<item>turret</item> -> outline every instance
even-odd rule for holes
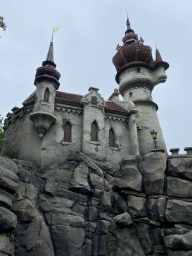
[[[51,41],[50,44],[47,56],[46,61],[43,61],[42,66],[42,67],[37,68],[35,78],[34,84],[36,85],[35,100],[34,108],[33,112],[30,116],[30,119],[34,122],[35,126],[36,129],[41,139],[43,137],[44,133],[48,130],[52,123],[56,122],[56,118],[54,115],[54,109],[56,90],[58,90],[60,84],[59,81],[61,75],[60,74],[56,69],[56,64],[54,63],[53,52],[53,36]]]
[[[113,58],[113,64],[115,65],[117,72],[116,77],[116,81],[119,85],[119,91],[123,97],[123,101],[132,101],[135,105],[138,112],[136,116],[136,121],[138,128],[138,134],[140,154],[142,156],[154,149],[154,143],[151,137],[151,130],[157,130],[157,145],[158,149],[166,150],[166,148],[156,111],[158,110],[158,106],[153,101],[151,93],[155,85],[166,82],[167,76],[164,71],[169,67],[168,63],[163,61],[158,50],[156,48],[156,60],[153,60],[151,47],[144,45],[144,41],[142,38],[138,39],[138,35],[131,28],[129,18],[127,18],[127,29],[123,38],[123,46],[118,46],[117,52]]]

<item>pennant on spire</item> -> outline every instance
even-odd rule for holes
[[[53,28],[53,32],[54,32],[60,29],[58,28],[61,26],[57,26],[59,27]]]

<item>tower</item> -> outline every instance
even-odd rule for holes
[[[60,84],[59,81],[61,75],[60,74],[56,69],[56,64],[54,63],[53,52],[53,36],[51,41],[50,44],[46,60],[47,61],[43,61],[42,66],[42,67],[37,68],[35,78],[34,84],[36,85],[35,100],[35,102],[33,112],[30,116],[30,119],[34,122],[35,126],[40,138],[42,138],[44,134],[49,128],[51,124],[55,122],[56,118],[54,115],[54,106],[55,102],[56,90],[58,90]]]
[[[117,72],[116,77],[116,81],[119,85],[119,91],[123,97],[123,101],[132,101],[135,105],[138,112],[136,116],[136,121],[138,129],[138,135],[140,155],[144,155],[154,149],[154,143],[151,137],[151,131],[156,130],[158,135],[157,140],[158,148],[166,151],[166,147],[156,112],[158,108],[157,104],[153,101],[151,93],[155,85],[166,82],[167,77],[164,71],[169,67],[168,63],[163,61],[158,50],[156,48],[156,60],[153,60],[151,47],[144,45],[144,42],[142,38],[138,39],[138,35],[131,28],[129,18],[127,18],[127,29],[123,38],[123,46],[118,45],[117,52],[113,58],[113,64],[115,65]]]

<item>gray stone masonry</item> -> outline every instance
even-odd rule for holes
[[[73,153],[63,164],[53,163],[42,169],[32,162],[28,161],[0,157],[0,256],[6,255],[11,256],[109,256],[192,256],[192,196],[191,192],[192,184],[192,157],[184,158],[167,158],[164,152],[152,152],[143,157],[133,156],[128,156],[120,162],[119,169],[115,169],[111,164],[103,161],[94,160],[82,153]]]
[[[131,154],[139,155],[139,149],[135,116],[136,112],[132,110],[133,104],[123,112],[123,106],[121,106],[122,112],[114,111],[106,111],[106,104],[104,100],[100,95],[95,88],[91,88],[89,93],[83,97],[81,104],[75,104],[59,102],[54,103],[53,99],[55,94],[54,88],[51,87],[51,83],[40,82],[37,89],[38,99],[34,104],[18,109],[7,117],[4,128],[5,130],[5,137],[2,151],[2,155],[22,160],[33,161],[42,168],[46,168],[49,164],[55,162],[60,164],[67,160],[68,156],[73,152],[77,151],[82,152],[96,160],[105,161],[110,162],[117,170],[121,159]],[[64,141],[64,130],[66,122],[69,122],[71,126],[71,136],[70,141]],[[97,141],[91,141],[91,123],[97,121]],[[50,102],[43,102],[43,94],[48,86],[50,90]],[[109,146],[109,132],[111,128],[114,133],[114,146]],[[97,106],[91,103],[92,97],[97,97]]]

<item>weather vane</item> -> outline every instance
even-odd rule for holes
[[[128,12],[126,9],[127,17],[128,18],[129,13]]]
[[[61,26],[59,26],[55,28],[53,26],[52,38],[51,42],[53,42],[53,35],[55,31],[59,30],[59,27]]]

